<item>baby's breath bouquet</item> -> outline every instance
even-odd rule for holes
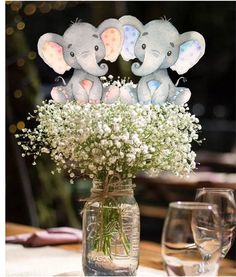
[[[187,105],[181,106],[170,104],[165,104],[161,106],[149,105],[129,105],[118,102],[110,105],[104,104],[95,105],[89,104],[78,105],[75,101],[62,105],[49,100],[48,102],[43,102],[28,119],[33,118],[39,123],[34,129],[23,129],[23,134],[16,135],[25,153],[23,155],[33,155],[35,166],[37,157],[44,153],[48,154],[55,163],[57,171],[66,170],[70,177],[72,183],[78,171],[94,180],[104,181],[108,177],[118,173],[121,179],[134,178],[139,171],[148,171],[156,174],[162,171],[170,171],[177,175],[187,175],[195,168],[195,152],[191,150],[191,143],[198,140],[198,132],[201,127],[197,118],[189,113]]]
[[[55,163],[57,172],[67,171],[70,177],[71,182],[80,175],[87,175],[96,183],[100,183],[100,194],[92,194],[87,203],[94,203],[100,199],[100,204],[92,207],[98,209],[96,220],[99,222],[93,223],[93,232],[90,238],[92,242],[90,246],[92,250],[90,258],[94,261],[93,256],[97,257],[101,253],[112,257],[112,243],[114,236],[119,237],[124,249],[124,255],[129,255],[131,248],[130,238],[123,229],[122,216],[126,206],[118,203],[116,197],[126,196],[126,190],[119,191],[119,186],[127,180],[131,180],[139,171],[146,171],[156,174],[162,171],[170,171],[177,175],[187,175],[195,168],[195,154],[191,149],[191,143],[198,140],[198,132],[200,128],[197,118],[189,113],[187,105],[181,106],[170,104],[165,104],[161,106],[136,104],[131,106],[120,102],[112,104],[86,104],[80,105],[74,100],[63,105],[50,100],[37,107],[34,115],[30,115],[29,119],[34,118],[38,124],[34,129],[24,129],[22,135],[17,135],[25,155],[33,155],[35,165],[37,157],[43,154],[48,154]],[[85,232],[92,226],[90,222]]]

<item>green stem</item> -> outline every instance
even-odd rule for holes
[[[127,256],[129,253],[130,247],[129,242],[125,233],[123,229],[122,218],[122,212],[120,207],[118,208],[119,214],[119,223],[121,234],[120,234],[126,254]]]
[[[92,244],[94,248],[97,252],[102,252],[107,255],[111,258],[111,250],[112,236],[116,233],[118,233],[124,248],[126,255],[129,255],[130,247],[130,243],[123,229],[122,218],[122,211],[118,204],[114,199],[106,199],[102,201],[102,202],[100,207],[98,211],[98,220],[100,224],[97,225],[96,233]]]

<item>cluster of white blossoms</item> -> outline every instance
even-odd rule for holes
[[[38,122],[37,127],[32,130],[24,129],[23,134],[19,135],[19,143],[25,151],[24,155],[33,155],[35,159],[43,153],[49,154],[56,165],[57,171],[65,170],[69,173],[71,180],[75,179],[77,170],[93,179],[104,181],[108,175],[119,174],[122,179],[133,178],[139,171],[147,171],[157,173],[161,171],[169,171],[178,175],[188,175],[195,167],[195,152],[191,150],[191,141],[198,141],[198,132],[201,128],[197,118],[189,113],[187,105],[181,106],[166,104],[160,107],[152,105],[127,105],[118,102],[110,105],[104,104],[95,105],[89,104],[79,105],[73,101],[64,105],[58,104],[50,100],[37,107],[34,116]]]
[[[109,75],[108,77],[104,76],[100,77],[100,79],[104,88],[105,88],[111,85],[118,86],[116,87],[121,88],[123,86],[127,86],[135,88],[137,87],[137,84],[134,84],[132,80],[131,81],[129,77],[125,77],[122,79],[119,75],[117,80],[114,80],[114,79],[113,75]]]

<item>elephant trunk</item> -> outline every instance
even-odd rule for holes
[[[131,69],[134,74],[138,76],[143,76],[139,74],[140,72],[140,70],[141,64],[137,62],[136,62],[132,64]]]
[[[146,53],[142,64],[140,64],[137,62],[132,64],[132,65],[131,69],[134,74],[138,76],[145,76],[150,74],[159,69],[164,59],[161,55],[157,57],[153,55]]]
[[[83,56],[79,58],[78,57],[78,62],[83,70],[92,75],[97,76],[101,76],[105,75],[108,71],[108,67],[107,64],[103,63],[99,65],[98,64],[96,60],[96,59],[95,55],[88,55],[86,56],[87,57]]]

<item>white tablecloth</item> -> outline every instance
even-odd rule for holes
[[[82,269],[81,257],[81,253],[77,252],[69,251],[64,250],[53,247],[29,248],[25,248],[20,245],[6,244],[6,276],[22,276],[26,277],[29,276],[33,277],[42,276],[83,276]],[[140,266],[138,270],[138,276],[143,277],[149,277],[166,276],[166,274],[162,271]]]

